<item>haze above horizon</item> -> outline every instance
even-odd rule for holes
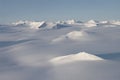
[[[97,20],[119,20],[120,18],[119,13],[120,15],[120,0],[108,0],[110,1],[104,0],[0,0],[0,23],[7,23],[14,22],[20,20],[38,20],[36,21],[45,20],[50,21],[65,20],[69,19],[82,20],[88,20],[92,19]]]

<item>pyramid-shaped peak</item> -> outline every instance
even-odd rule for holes
[[[91,54],[84,52],[79,52],[81,53],[67,55],[66,56],[62,56],[56,57],[50,60],[51,63],[56,64],[62,64],[74,62],[79,61],[92,61],[105,60],[101,58],[92,54]]]
[[[77,22],[73,19],[65,21],[67,24],[73,24]]]
[[[98,22],[94,20],[90,20],[86,23],[96,23]]]
[[[81,52],[75,55],[80,58],[78,59],[80,60],[103,60],[103,59],[95,55],[84,52]]]

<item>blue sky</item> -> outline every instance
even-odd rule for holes
[[[73,19],[80,20],[84,21],[92,19],[99,20],[119,20],[120,18],[120,0],[0,0],[0,23],[7,23],[16,21],[21,20],[34,20],[39,21],[43,20],[50,21],[62,20]]]

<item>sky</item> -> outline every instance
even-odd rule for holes
[[[43,21],[41,20],[49,21],[53,21],[64,20],[73,19],[77,20],[86,21],[91,19],[98,20],[120,20],[120,0],[0,0],[0,23],[8,23],[17,21],[22,20],[28,20]]]

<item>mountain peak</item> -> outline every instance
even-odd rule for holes
[[[73,24],[77,22],[73,19],[69,20],[67,20],[66,23],[69,24]]]
[[[96,21],[91,19],[92,20],[90,20],[86,23],[96,23]]]
[[[81,53],[67,55],[66,56],[62,56],[56,57],[50,60],[50,62],[52,62],[54,64],[62,64],[74,62],[79,61],[92,61],[105,60],[95,55],[84,52],[79,52]]]

